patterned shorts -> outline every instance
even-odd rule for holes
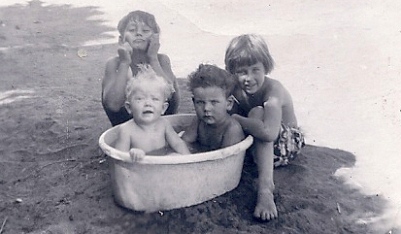
[[[279,135],[277,139],[274,144],[274,167],[276,167],[288,165],[289,161],[295,159],[298,154],[305,145],[304,133],[298,128],[290,127],[286,126],[282,123]]]

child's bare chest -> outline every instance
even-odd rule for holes
[[[199,129],[198,134],[198,140],[200,144],[212,150],[220,148],[222,144],[224,135],[224,129],[220,128],[203,127]]]
[[[138,148],[140,148],[146,152],[154,151],[154,150],[162,148],[166,146],[165,133],[166,132],[162,129],[153,129],[155,130],[142,131],[138,131],[131,135],[131,147]]]

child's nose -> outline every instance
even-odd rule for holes
[[[249,81],[249,75],[247,74],[242,74],[238,77],[242,80],[245,81]]]
[[[152,104],[151,99],[147,99],[149,98],[145,99],[145,104],[146,106],[150,106]]]
[[[248,75],[243,75],[243,77],[242,78],[244,83],[248,83],[250,80],[250,76]]]
[[[206,102],[204,106],[204,110],[207,111],[211,110],[212,106],[212,104],[208,102]]]

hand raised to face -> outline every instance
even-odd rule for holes
[[[156,33],[152,35],[149,40],[149,46],[148,44],[147,54],[149,58],[149,59],[156,58],[157,58],[157,55],[160,48],[159,34],[157,33]]]
[[[119,44],[118,49],[117,49],[120,60],[121,63],[125,63],[130,64],[131,62],[131,56],[133,52],[133,49],[129,43],[124,39],[120,37],[119,42]]]

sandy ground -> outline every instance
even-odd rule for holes
[[[105,26],[98,20],[86,20],[91,16],[103,14],[95,8],[73,8],[66,6],[43,6],[36,1],[26,6],[12,6],[0,8],[0,109],[0,215],[1,233],[378,233],[371,220],[382,214],[385,203],[380,196],[363,195],[333,175],[339,167],[353,167],[356,158],[350,153],[340,150],[308,145],[293,164],[275,171],[275,198],[279,212],[279,218],[266,223],[261,223],[251,217],[256,200],[256,192],[253,182],[256,177],[255,166],[248,157],[246,160],[240,185],[232,191],[202,204],[186,208],[153,213],[132,212],[114,204],[111,190],[107,158],[98,147],[98,138],[110,125],[102,109],[100,101],[100,87],[106,58],[115,54],[116,45],[79,47],[83,42],[101,37],[103,32],[114,30]],[[180,79],[180,86],[183,92],[180,113],[193,112],[184,79]]]

